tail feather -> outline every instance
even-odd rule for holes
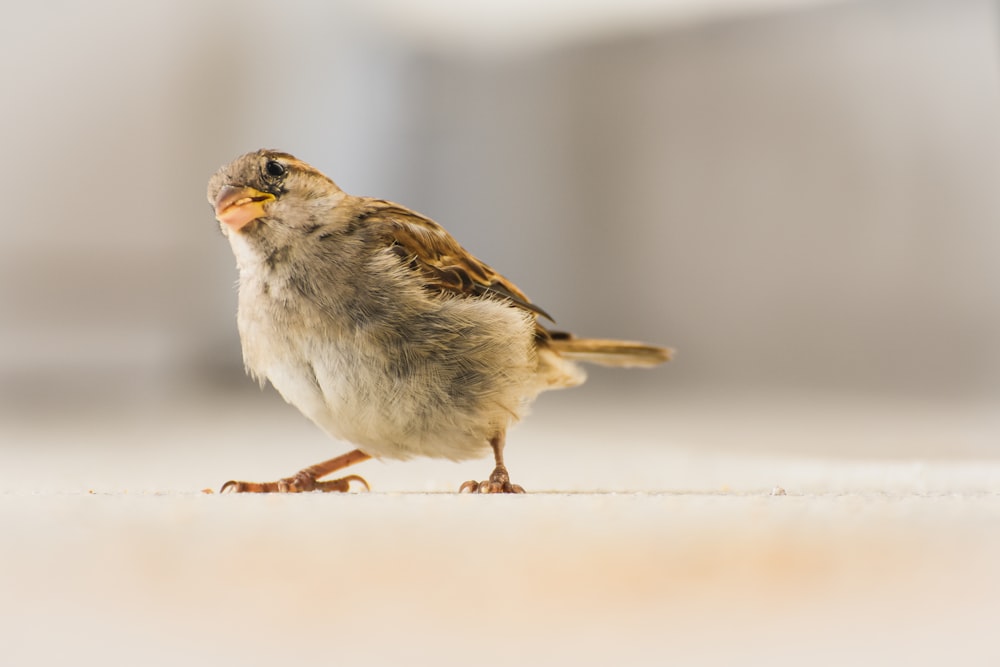
[[[576,338],[570,334],[552,333],[548,345],[562,357],[569,359],[615,367],[652,367],[671,360],[673,349],[635,342],[605,339]]]

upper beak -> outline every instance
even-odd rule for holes
[[[238,231],[254,220],[264,216],[264,208],[267,203],[276,199],[274,195],[248,187],[227,186],[221,188],[215,200],[214,206],[217,220]]]

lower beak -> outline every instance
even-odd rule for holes
[[[251,222],[265,215],[264,209],[266,204],[276,199],[273,194],[261,192],[251,187],[244,187],[224,186],[219,192],[215,200],[215,211],[217,220],[227,225],[234,230],[238,231]]]

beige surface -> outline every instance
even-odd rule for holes
[[[338,451],[305,421],[264,394],[216,402],[211,412],[183,405],[112,421],[91,417],[70,422],[6,419],[1,423],[3,490],[0,500],[0,642],[4,665],[331,664],[405,665],[514,664],[762,664],[998,664],[1000,650],[994,627],[1000,604],[1000,462],[973,456],[978,443],[995,435],[987,418],[973,419],[968,411],[864,410],[859,406],[831,432],[822,407],[800,405],[769,422],[766,411],[674,403],[672,408],[604,411],[597,404],[572,412],[560,401],[548,402],[511,436],[509,462],[515,479],[532,489],[567,489],[515,498],[458,496],[444,491],[488,472],[488,462],[367,463],[357,468],[376,489],[370,494],[233,497],[198,493],[233,476],[271,478]],[[881,441],[882,459],[838,455],[819,446],[839,438],[857,448]],[[919,459],[886,445],[890,434],[913,440],[922,432],[927,450]],[[791,449],[810,422],[818,434],[804,455]],[[959,457],[938,448],[951,435]],[[779,484],[788,494],[769,495]]]

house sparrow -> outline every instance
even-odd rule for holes
[[[348,195],[318,170],[286,153],[262,150],[239,157],[210,178],[207,194],[224,235],[228,238],[239,268],[238,324],[246,370],[262,383],[269,381],[281,395],[329,435],[353,443],[358,449],[272,483],[227,481],[222,492],[348,491],[351,483],[368,484],[356,474],[324,482],[320,478],[367,458],[406,459],[421,456],[462,460],[494,453],[495,467],[488,480],[464,482],[459,491],[487,493],[523,493],[522,487],[511,483],[503,457],[506,430],[542,390],[576,386],[586,378],[576,361],[623,367],[652,367],[670,359],[671,350],[632,342],[579,338],[541,326],[539,316],[552,319],[512,283],[466,251],[440,225],[413,211],[388,201]]]

